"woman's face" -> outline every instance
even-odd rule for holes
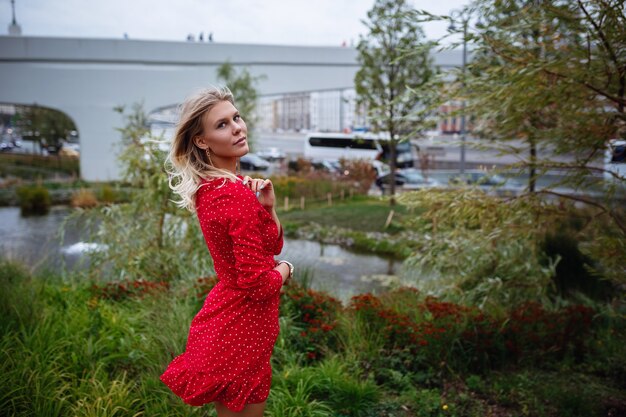
[[[205,114],[203,122],[204,130],[203,134],[199,141],[203,142],[205,146],[199,146],[206,150],[206,146],[210,147],[211,157],[215,156],[223,158],[241,157],[249,152],[247,140],[247,127],[244,121],[239,114],[238,110],[229,101],[221,101],[214,106],[210,111]]]

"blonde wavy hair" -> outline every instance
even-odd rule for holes
[[[232,181],[238,181],[238,177],[228,170],[215,167],[211,164],[205,151],[195,145],[194,137],[203,134],[203,120],[205,115],[217,104],[223,101],[227,101],[234,105],[234,98],[230,90],[226,87],[210,87],[199,91],[185,99],[180,108],[180,117],[168,155],[165,162],[165,169],[169,177],[169,187],[182,199],[174,202],[179,208],[185,208],[191,212],[195,212],[195,195],[200,185],[201,177],[209,180],[217,178],[228,179]]]

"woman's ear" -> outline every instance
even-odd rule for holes
[[[202,137],[198,135],[197,137],[196,135],[193,139],[194,144],[199,148],[203,150],[205,150],[207,149],[206,144],[202,141]]]

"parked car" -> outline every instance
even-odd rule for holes
[[[240,165],[242,170],[257,171],[261,171],[266,170],[270,167],[270,163],[264,159],[253,153],[248,153],[240,158]]]
[[[0,151],[2,152],[9,151],[14,147],[13,143],[9,142],[2,141],[1,143],[0,141]]]
[[[405,169],[397,170],[395,176],[395,184],[405,190],[437,187],[443,185],[438,181],[431,178],[425,178],[417,168],[407,168]],[[376,185],[383,191],[391,186],[391,173],[389,172],[376,178]]]
[[[341,166],[338,160],[329,160],[325,159],[323,160],[319,159],[315,159],[310,161],[313,169],[339,175],[341,172]]]
[[[390,169],[389,165],[378,160],[373,160],[372,162],[372,166],[376,172],[376,176],[379,177],[389,173]]]
[[[282,160],[286,158],[286,153],[276,147],[271,147],[260,150],[257,153],[258,156],[266,160],[272,162],[270,161]]]

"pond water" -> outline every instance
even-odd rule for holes
[[[19,207],[0,207],[0,251],[5,258],[17,260],[34,269],[39,270],[47,268],[57,272],[65,267],[70,270],[80,267],[88,267],[88,259],[79,264],[79,260],[88,256],[87,252],[95,247],[95,243],[82,240],[87,235],[82,224],[67,222],[63,229],[64,239],[62,244],[59,229],[72,209],[64,206],[57,206],[52,208],[48,215],[22,217]],[[375,293],[385,288],[389,281],[405,275],[401,261],[369,254],[356,253],[335,245],[297,239],[285,238],[283,252],[277,257],[289,260],[301,271],[307,270],[310,277],[312,288],[326,291],[345,302],[354,295],[371,291]]]

